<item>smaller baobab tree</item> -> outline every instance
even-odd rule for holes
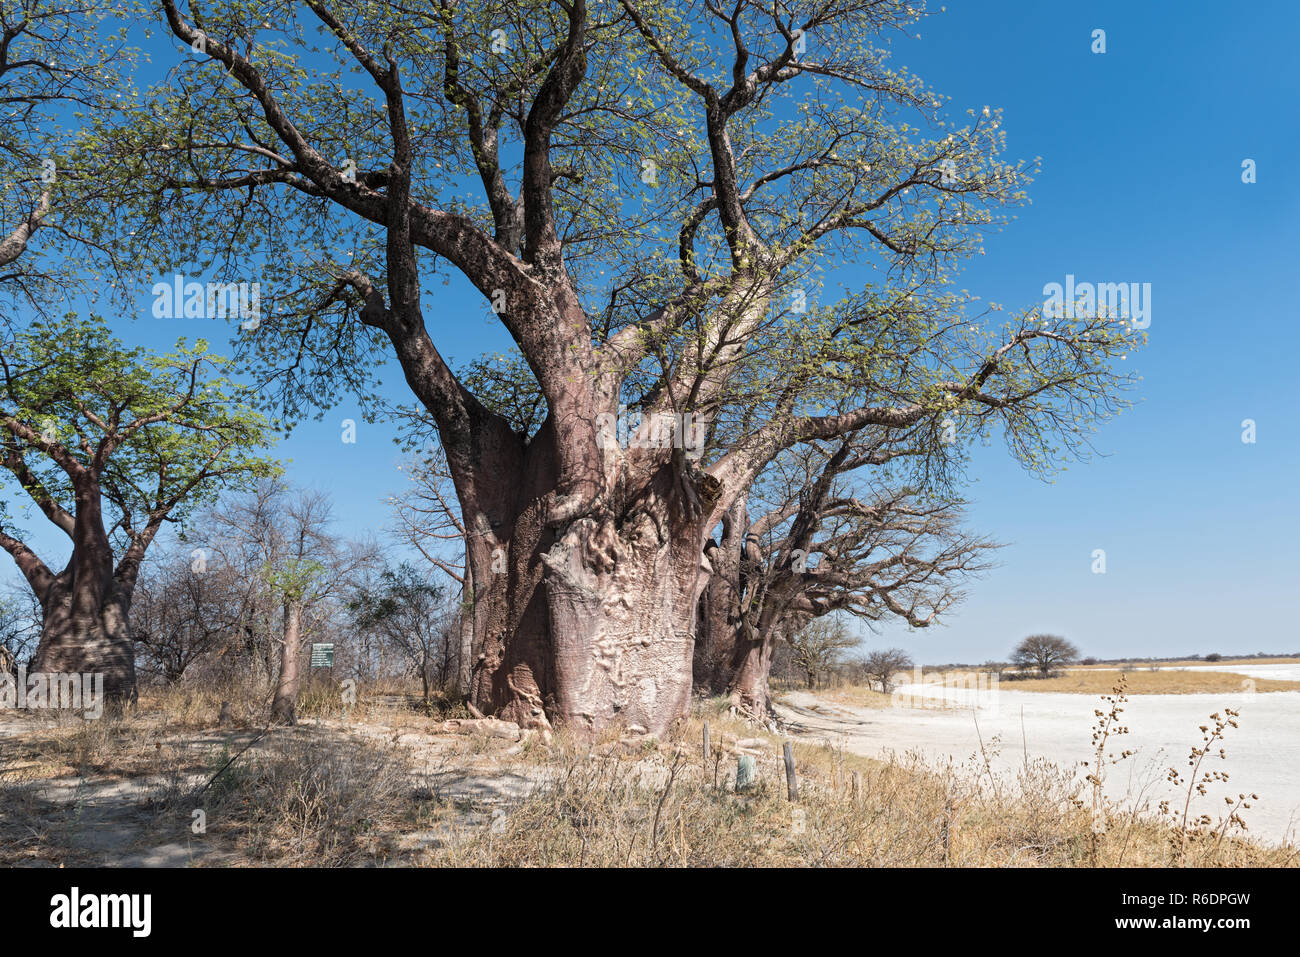
[[[270,441],[267,420],[247,406],[245,392],[220,375],[225,361],[208,354],[203,340],[159,357],[126,347],[111,335],[101,319],[37,322],[24,332],[0,332],[0,475],[21,490],[47,521],[67,537],[72,554],[57,572],[36,554],[0,501],[0,547],[11,555],[39,603],[43,623],[31,670],[48,673],[102,673],[109,702],[132,698],[135,690],[134,654],[129,618],[132,597],[145,554],[166,523],[181,521],[192,507],[225,489],[274,472],[277,466],[255,452]]]
[[[1047,678],[1055,671],[1078,660],[1079,652],[1078,648],[1063,637],[1045,634],[1038,634],[1026,638],[1018,644],[1011,656],[1012,663],[1020,669],[1036,669],[1041,677]]]
[[[265,583],[279,602],[282,613],[280,669],[271,708],[271,723],[291,725],[296,724],[296,705],[301,683],[301,658],[304,639],[303,617],[304,607],[321,592],[319,585],[325,576],[326,568],[318,560],[291,554],[278,566],[268,566],[263,569]]]
[[[810,444],[773,461],[752,496],[740,500],[721,520],[722,536],[704,549],[714,573],[702,594],[696,650],[696,680],[716,693],[728,694],[736,705],[758,716],[769,711],[768,677],[776,644],[784,634],[800,634],[811,620],[840,611],[873,623],[895,618],[914,628],[928,627],[963,596],[958,587],[964,579],[989,567],[982,558],[995,545],[960,529],[960,503],[924,501],[915,490],[883,480],[865,481],[860,472],[909,453],[911,437],[858,432],[831,443]]]

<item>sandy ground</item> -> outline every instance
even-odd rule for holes
[[[1100,700],[1095,696],[998,690],[994,693],[923,685],[902,685],[895,695],[905,706],[872,710],[831,703],[806,692],[788,693],[777,710],[796,732],[833,740],[852,752],[874,757],[918,751],[930,759],[964,761],[981,752],[981,738],[995,770],[1011,770],[1027,757],[1043,757],[1060,765],[1079,765],[1093,756],[1090,738]],[[1243,815],[1254,837],[1275,842],[1292,841],[1300,830],[1300,691],[1201,695],[1135,695],[1127,701],[1121,720],[1130,733],[1113,739],[1115,753],[1130,749],[1137,753],[1108,770],[1107,790],[1113,798],[1154,805],[1174,793],[1164,779],[1170,766],[1187,771],[1189,750],[1201,741],[1200,725],[1212,724],[1208,715],[1228,706],[1240,712],[1239,729],[1227,729],[1226,760],[1206,759],[1203,769],[1229,772],[1229,782],[1212,784],[1208,795],[1192,804],[1217,818],[1225,806],[1224,797],[1253,792],[1260,796]],[[1300,680],[1300,665],[1257,665],[1231,668],[1246,677]]]
[[[458,832],[460,836],[497,825],[510,806],[561,771],[525,759],[522,744],[494,737],[477,743],[470,736],[420,730],[431,722],[402,711],[379,711],[354,720],[302,719],[296,727],[276,729],[264,736],[252,730],[175,730],[152,739],[142,730],[136,740],[176,749],[174,773],[178,781],[162,775],[123,775],[112,766],[98,767],[81,775],[32,778],[0,794],[0,866],[30,866],[179,867],[203,863],[206,867],[250,863],[233,848],[200,839],[161,839],[159,812],[150,805],[169,785],[197,787],[211,779],[213,756],[240,752],[247,743],[249,759],[293,738],[324,748],[361,738],[377,747],[397,749],[408,766],[412,791],[451,809],[453,813],[434,830],[413,830],[394,835],[388,867],[422,862],[421,851],[442,846]],[[40,731],[43,725],[31,715],[0,709],[0,776],[24,770],[8,746],[15,739]],[[630,761],[629,778],[648,788],[662,788],[670,773],[666,761],[658,752]],[[38,822],[7,827],[7,800],[23,800]],[[172,820],[169,832],[188,832],[189,817],[182,807],[182,828]]]

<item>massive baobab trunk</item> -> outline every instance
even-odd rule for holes
[[[136,688],[134,649],[129,627],[130,602],[138,562],[133,555],[115,571],[112,552],[103,523],[100,487],[91,474],[83,472],[74,480],[76,505],[75,518],[68,523],[74,550],[66,567],[58,575],[51,575],[32,557],[34,564],[19,562],[42,607],[42,631],[32,665],[32,672],[102,674],[105,698],[110,704],[120,705],[134,698]]]
[[[70,575],[60,575],[41,598],[43,614],[41,634],[31,671],[43,673],[103,674],[105,699],[111,703],[121,704],[131,700],[135,693],[134,649],[129,630],[129,598],[110,575],[89,582]]]
[[[620,528],[614,516],[582,520],[542,557],[547,567],[547,600],[556,672],[557,714],[563,720],[593,727],[616,721],[658,732],[686,711],[690,695],[694,611],[703,580],[701,554],[693,527],[663,526],[652,514],[640,513]]]
[[[476,706],[530,726],[544,726],[552,719],[587,732],[617,725],[660,733],[687,711],[691,687],[695,611],[708,571],[700,545],[704,516],[693,513],[680,496],[674,466],[665,463],[636,494],[607,494],[596,509],[557,528],[548,527],[542,515],[546,496],[523,488],[523,508],[511,524],[489,535],[472,536],[467,550],[471,579],[475,584],[472,700]],[[610,456],[621,460],[621,449]]]

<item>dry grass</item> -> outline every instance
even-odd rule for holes
[[[840,703],[862,708],[879,709],[887,709],[892,707],[892,699],[890,695],[865,686],[846,685],[842,687],[818,693],[820,697],[833,702]]]
[[[170,809],[185,811],[197,806],[204,809],[211,838],[237,849],[248,862],[281,866],[346,866],[372,863],[384,856],[384,837],[400,830],[406,813],[414,809],[409,769],[402,749],[345,739],[296,735],[280,738],[245,761],[234,763],[211,779],[212,785],[182,793],[169,802]]]
[[[683,722],[656,753],[636,759],[592,748],[558,747],[544,757],[549,781],[468,842],[444,850],[441,861],[470,866],[1114,866],[1295,866],[1300,853],[1293,848],[1271,848],[1238,838],[1203,842],[1193,834],[1184,841],[1155,816],[1106,809],[1098,829],[1092,813],[1080,804],[1081,787],[1073,772],[1044,761],[1029,761],[1011,775],[996,775],[983,760],[930,766],[915,754],[878,762],[825,747],[795,743],[801,800],[788,802],[777,737],[762,735],[759,786],[736,793],[734,756],[705,764],[698,742],[701,719]],[[719,729],[711,716],[711,730],[716,742]]]
[[[1093,665],[1076,665],[1072,669],[1097,670],[1112,670],[1125,667],[1132,669],[1167,668],[1209,666],[1279,664],[1300,664],[1300,657],[1292,656],[1277,656],[1275,657],[1241,658],[1224,657],[1214,662],[1203,659],[1184,659],[1168,661],[1127,661],[1115,663],[1100,663]]]
[[[612,733],[590,742],[559,733],[551,746],[483,737],[411,734],[403,729],[427,729],[428,719],[406,706],[382,710],[364,694],[346,718],[260,734],[262,729],[197,729],[224,697],[192,691],[189,697],[147,698],[150,708],[112,721],[25,719],[22,735],[0,739],[0,864],[43,862],[69,865],[110,861],[164,844],[201,848],[198,866],[280,865],[661,866],[1295,866],[1300,851],[1247,841],[1233,821],[1174,825],[1155,814],[1092,803],[1074,770],[1032,760],[1008,775],[993,772],[987,756],[964,763],[929,764],[915,753],[881,762],[796,740],[800,801],[787,801],[779,738],[730,717],[719,701],[703,702],[664,739],[621,739]],[[86,819],[108,812],[79,797],[57,803],[40,786],[71,778],[78,796],[120,781],[130,785],[129,801],[99,823],[131,829],[131,841],[95,852],[86,846]],[[735,787],[737,747],[755,754],[759,785],[738,793]],[[714,753],[705,763],[700,742],[707,719]],[[201,809],[206,827],[196,834],[190,824]],[[154,709],[179,705],[174,715]]]
[[[300,690],[296,711],[300,719],[347,719],[371,720],[378,716],[389,718],[396,716],[405,723],[413,724],[429,717],[445,718],[470,716],[461,701],[440,693],[434,695],[429,708],[425,708],[419,695],[412,693],[409,684],[392,680],[352,688],[349,695],[342,683],[327,678],[313,677]],[[250,682],[233,682],[229,684],[161,686],[146,687],[140,691],[137,713],[158,719],[173,728],[206,728],[215,725],[224,703],[229,703],[232,728],[261,728],[268,719],[273,688]]]
[[[1251,678],[1229,672],[1213,671],[1134,670],[1126,673],[1128,681],[1127,694],[1211,694],[1250,691],[1261,692],[1300,691],[1300,681]],[[1116,671],[1073,669],[1061,675],[1044,679],[1031,678],[1001,682],[999,686],[1006,690],[1038,692],[1055,692],[1099,695],[1108,693],[1116,682]]]

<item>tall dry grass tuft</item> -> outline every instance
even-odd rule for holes
[[[404,813],[412,798],[411,773],[399,749],[343,739],[323,740],[294,736],[278,739],[241,761],[218,763],[222,768],[202,791],[191,791],[176,802],[203,808],[213,837],[238,847],[251,861],[286,866],[346,866],[372,862],[380,852],[382,834]]]

